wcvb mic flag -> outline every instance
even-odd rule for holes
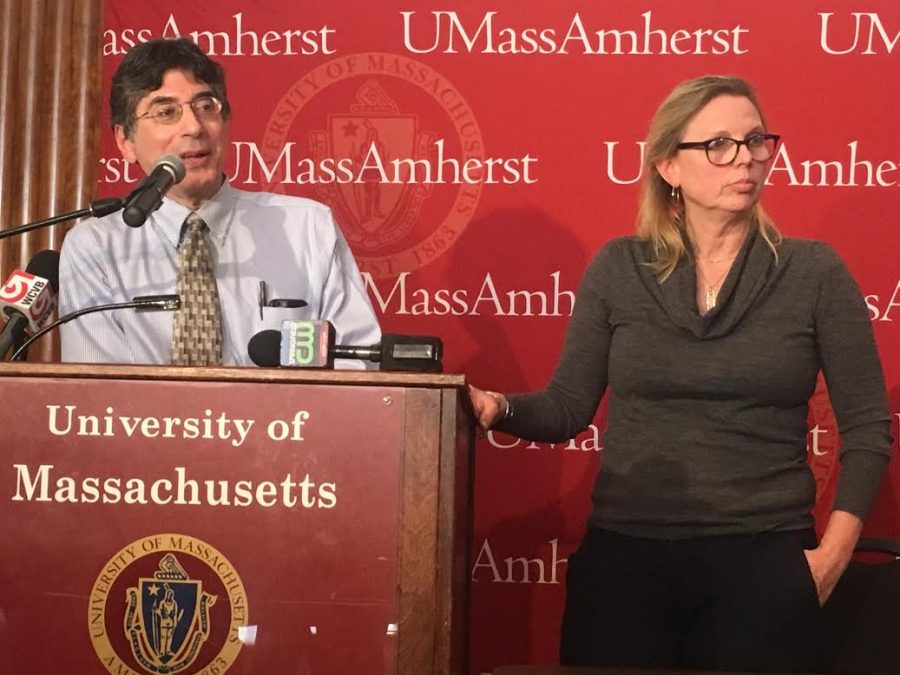
[[[55,308],[55,295],[52,290],[50,282],[45,279],[17,269],[13,271],[6,283],[0,290],[0,305],[3,309],[4,314],[8,316],[14,311],[20,312],[29,319],[29,328],[33,331],[38,330],[46,321]]]

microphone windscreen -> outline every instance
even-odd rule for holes
[[[27,267],[26,272],[45,279],[49,282],[54,292],[58,292],[59,284],[59,269],[60,253],[54,250],[42,250],[34,255]]]
[[[278,367],[280,363],[281,339],[281,332],[274,329],[268,329],[256,333],[250,340],[248,344],[248,354],[252,362],[258,366],[263,367]]]
[[[173,184],[178,184],[183,180],[186,174],[186,169],[183,160],[176,155],[170,154],[165,154],[160,156],[155,164],[154,168],[165,165],[169,167],[174,177],[174,181]]]

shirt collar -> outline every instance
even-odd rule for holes
[[[217,247],[223,245],[231,225],[235,209],[235,191],[226,178],[214,196],[203,204],[197,211],[198,215],[206,222],[210,232],[210,238]],[[165,196],[160,208],[151,215],[150,222],[177,249],[184,221],[191,212],[191,209]]]

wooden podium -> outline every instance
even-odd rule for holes
[[[234,673],[276,675],[283,673],[424,675],[466,673],[473,427],[462,376],[225,368],[210,369],[3,363],[0,372],[5,404],[0,412],[0,543],[0,673]]]

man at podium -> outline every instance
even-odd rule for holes
[[[328,207],[309,199],[235,189],[223,173],[229,145],[230,110],[223,69],[188,39],[149,41],[131,49],[113,76],[110,98],[111,119],[118,147],[125,160],[137,163],[148,177],[137,189],[155,189],[152,179],[171,174],[171,186],[158,209],[150,207],[135,220],[129,210],[78,224],[64,239],[60,268],[60,314],[144,296],[177,293],[182,307],[175,312],[104,311],[83,316],[62,327],[62,360],[80,362],[193,365],[251,365],[246,348],[251,337],[262,330],[280,328],[283,320],[327,320],[334,323],[338,344],[377,344],[381,332],[355,260]],[[344,361],[344,367],[366,367],[362,361]]]

